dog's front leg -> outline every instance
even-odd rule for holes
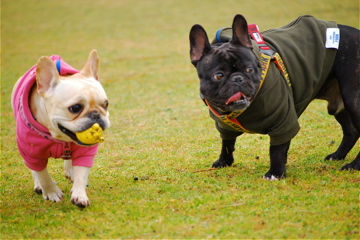
[[[271,180],[276,180],[287,177],[286,176],[286,171],[287,155],[290,144],[290,141],[280,145],[270,146],[270,169],[263,177],[264,179]]]
[[[214,168],[220,168],[228,166],[231,166],[233,163],[234,162],[233,153],[235,150],[236,137],[235,139],[222,140],[222,149],[218,160],[213,163],[212,166]]]
[[[50,200],[56,202],[58,202],[62,200],[63,194],[62,192],[53,180],[49,174],[46,167],[41,171],[32,171],[31,170],[34,181],[34,189],[37,194],[41,194],[42,193],[44,199],[46,200]]]
[[[73,186],[71,192],[71,202],[77,206],[81,208],[85,208],[86,206],[90,205],[90,202],[88,198],[86,193],[86,189],[88,178],[90,172],[90,168],[89,167],[75,166],[73,168]]]

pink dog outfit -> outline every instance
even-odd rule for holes
[[[52,137],[47,128],[42,125],[35,120],[30,110],[29,103],[29,96],[31,89],[36,83],[36,64],[26,72],[21,78],[14,93],[13,103],[14,113],[16,124],[16,136],[18,148],[25,162],[26,166],[32,170],[41,171],[47,166],[48,158],[61,158],[65,160],[73,160],[72,165],[77,166],[92,167],[95,156],[98,150],[98,145],[88,147],[78,145],[73,142],[66,142],[58,140]],[[79,71],[73,68],[62,60],[60,56],[54,55],[49,58],[54,61],[58,71],[61,76],[65,75],[78,73]]]

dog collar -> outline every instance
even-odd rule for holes
[[[258,45],[260,53],[261,71],[261,78],[259,86],[257,91],[250,103],[255,99],[261,88],[265,80],[271,61],[273,61],[284,77],[289,88],[292,93],[291,82],[289,76],[284,63],[280,55],[269,47],[265,42],[256,24],[248,24],[248,32],[252,39],[256,41]],[[246,109],[230,113],[226,115],[222,115],[215,110],[209,103],[204,96],[200,92],[200,97],[209,108],[209,110],[223,122],[233,128],[237,131],[241,132],[254,133],[242,126],[240,122],[236,118],[243,113]],[[223,28],[218,30],[216,34],[216,38],[218,42],[221,42],[221,31],[227,28]]]

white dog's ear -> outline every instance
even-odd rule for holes
[[[99,61],[99,57],[97,52],[95,49],[90,52],[90,53],[87,61],[84,67],[80,72],[82,74],[87,77],[94,77],[97,81],[99,78],[98,79]]]
[[[58,72],[54,63],[49,57],[44,56],[39,59],[39,60],[37,64],[36,71],[36,75],[37,89],[40,94],[41,95],[45,94],[49,89],[55,87],[58,83],[60,80],[60,76]]]

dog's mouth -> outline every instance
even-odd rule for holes
[[[251,101],[252,98],[247,96],[242,92],[239,91],[227,99],[216,100],[211,98],[207,98],[205,95],[206,103],[210,105],[214,108],[218,110],[220,114],[228,114],[232,112],[235,112],[245,110],[250,105]]]
[[[228,99],[226,103],[225,104],[226,106],[233,105],[242,105],[246,104],[245,105],[249,102],[249,98],[245,97],[247,96],[241,92],[238,92],[236,93]]]
[[[222,111],[227,112],[234,112],[243,110],[247,108],[250,104],[251,97],[247,97],[244,93],[240,92],[237,92],[228,99],[223,106],[222,108],[221,106]]]
[[[81,145],[86,146],[90,146],[94,144],[86,144],[80,141],[77,137],[75,133],[66,128],[60,124],[58,124],[59,129],[65,134],[68,136],[74,141],[78,144]]]

